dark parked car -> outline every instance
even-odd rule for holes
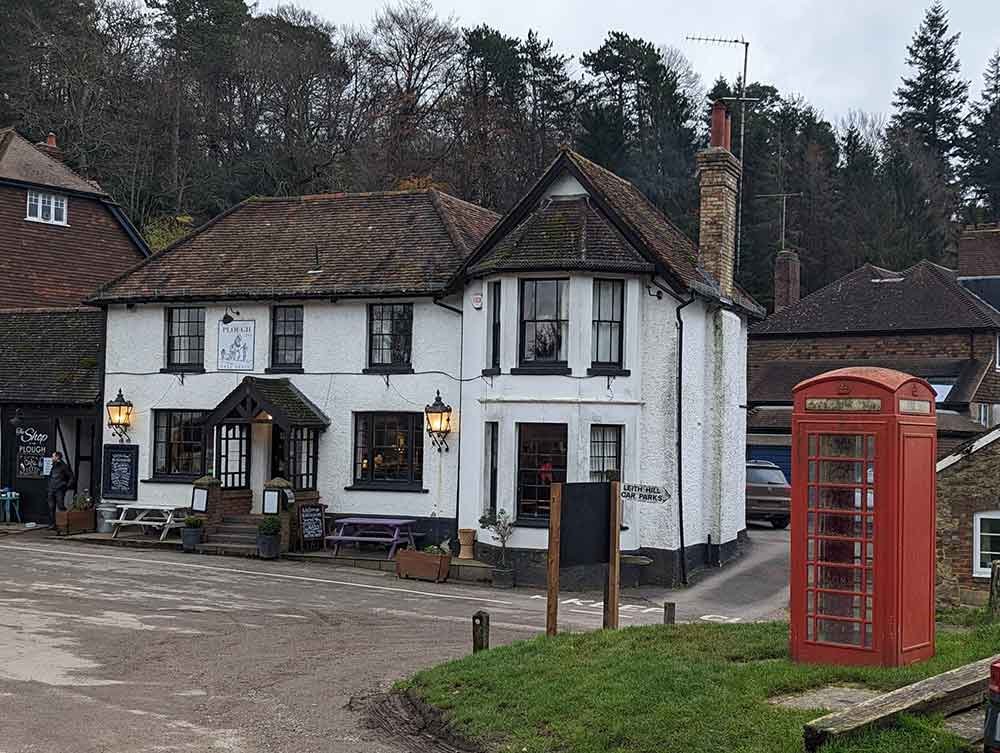
[[[791,491],[790,486],[780,467],[768,461],[751,460],[746,463],[746,519],[768,520],[776,529],[783,529],[790,523],[790,501]]]

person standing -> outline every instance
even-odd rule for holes
[[[73,474],[67,463],[64,462],[61,452],[55,451],[52,456],[52,466],[48,481],[47,500],[50,518],[50,527],[56,527],[56,509],[66,511],[64,500],[67,490],[72,487],[74,479]]]

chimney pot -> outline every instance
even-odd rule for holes
[[[717,100],[713,105],[711,113],[711,124],[710,147],[720,147],[725,149],[731,151],[731,116],[725,103],[721,100]]]
[[[800,301],[800,262],[799,255],[794,251],[786,249],[781,251],[776,255],[774,269],[774,312],[777,312]]]
[[[50,131],[46,138],[46,145],[53,148],[57,147],[56,133]]]

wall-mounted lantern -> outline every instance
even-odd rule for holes
[[[440,391],[437,391],[434,403],[425,406],[425,413],[427,424],[427,432],[438,452],[450,450],[445,440],[451,429],[451,418],[452,408],[444,403],[441,398]]]
[[[117,396],[106,404],[108,416],[108,426],[119,439],[123,443],[129,440],[128,430],[131,425],[131,418],[133,410],[133,406],[132,402],[125,399],[121,389],[119,388]]]
[[[240,312],[231,307],[227,305],[225,313],[221,321],[225,325],[229,325],[235,320],[234,316],[240,316]]]

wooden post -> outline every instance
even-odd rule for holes
[[[488,650],[490,645],[490,616],[488,612],[484,611],[476,611],[473,616],[473,654],[483,650]]]
[[[548,544],[547,567],[547,599],[546,632],[547,636],[556,636],[557,630],[559,595],[561,518],[562,484],[552,483],[550,489],[549,534]]]
[[[990,616],[993,621],[997,621],[1000,616],[1000,560],[993,560],[991,564],[991,570],[988,605]]]
[[[676,614],[676,604],[673,602],[664,602],[664,625],[671,625],[675,624]]]
[[[620,539],[621,515],[620,482],[612,481],[610,485],[610,531],[608,577],[604,603],[604,611],[603,628],[608,629],[619,629],[620,567]]]

